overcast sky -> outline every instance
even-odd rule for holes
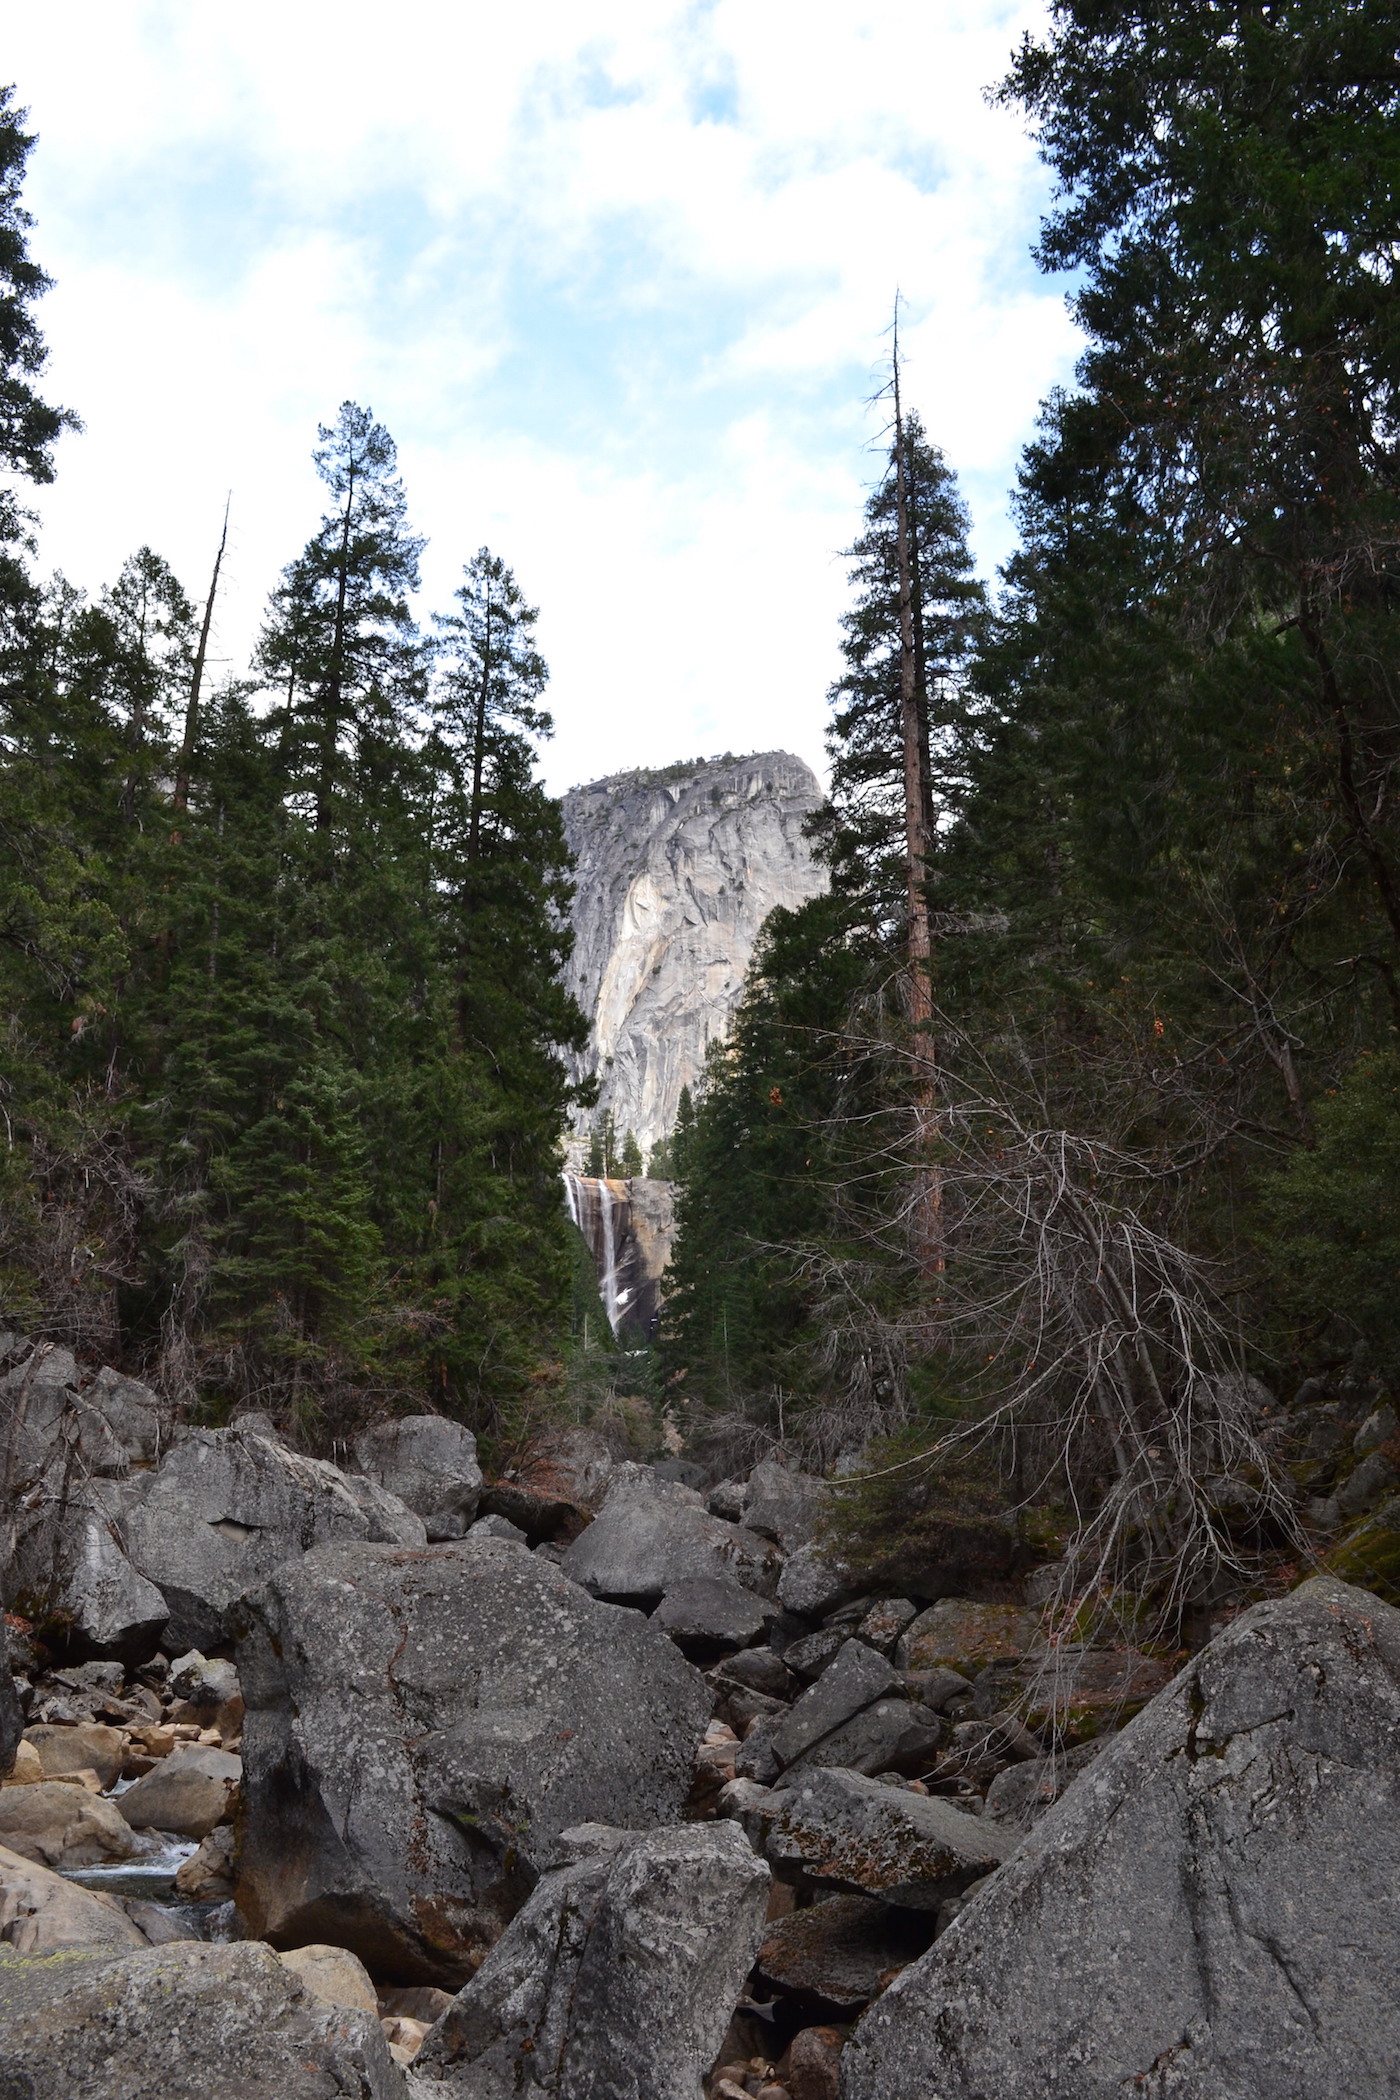
[[[421,611],[447,603],[463,562],[484,542],[507,559],[537,605],[558,731],[545,765],[555,789],[636,763],[783,746],[818,764],[846,585],[841,560],[875,469],[873,389],[896,285],[906,296],[907,393],[961,476],[987,572],[1009,549],[1006,496],[1041,396],[1070,373],[1076,344],[1059,285],[1039,279],[1028,257],[1047,183],[1015,115],[988,109],[982,93],[1042,9],[983,0],[576,0],[502,4],[285,0],[67,0],[63,7],[8,9],[3,62],[40,135],[28,189],[36,256],[58,281],[41,309],[52,353],[47,392],[81,413],[87,430],[61,442],[58,484],[43,496],[43,563],[96,590],[142,541],[168,556],[193,596],[204,590],[226,489],[233,492],[232,562],[216,643],[230,669],[243,669],[270,584],[316,525],[321,494],[308,458],[317,426],[347,397],[369,404],[397,439],[414,522],[429,538]]]

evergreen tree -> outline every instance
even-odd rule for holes
[[[395,476],[396,452],[392,439],[367,409],[346,401],[334,426],[321,426],[313,462],[335,501],[303,553],[284,572],[262,640],[259,662],[271,682],[285,690],[286,759],[295,791],[309,797],[318,833],[330,832],[345,797],[353,803],[404,729],[409,708],[421,694],[421,659],[407,597],[417,586],[422,541],[408,531],[403,486]]]
[[[619,1156],[619,1171],[624,1178],[639,1177],[643,1174],[643,1160],[636,1138],[629,1128],[625,1133]]]
[[[827,738],[832,770],[831,801],[813,827],[839,889],[866,898],[872,922],[895,923],[903,917],[907,882],[901,701],[901,630],[898,531],[898,460],[893,442],[886,471],[866,505],[864,531],[848,551],[855,602],[843,618],[845,671],[830,691],[833,716]],[[910,575],[915,679],[926,831],[935,841],[957,811],[966,770],[966,671],[985,618],[985,595],[967,545],[968,521],[952,472],[913,414],[904,419],[904,467],[911,546]]]

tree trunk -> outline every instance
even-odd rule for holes
[[[173,806],[177,816],[182,816],[187,807],[190,771],[198,728],[203,675],[221,566],[226,549],[231,494],[226,503],[221,538],[215,559],[192,672],[173,796]]]

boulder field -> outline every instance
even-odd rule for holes
[[[769,1457],[746,1478],[711,1481],[691,1462],[622,1463],[586,1428],[540,1438],[499,1481],[483,1479],[469,1432],[430,1415],[378,1425],[340,1467],[293,1452],[266,1418],[182,1432],[143,1387],[5,1337],[0,1352],[12,1428],[2,1457],[15,1540],[0,1696],[0,2091],[38,2100],[242,2100],[248,2093],[389,2100],[1099,2100],[1361,2100],[1400,2089],[1400,1611],[1331,1575],[1232,1613],[1186,1658],[1049,1640],[1035,1584],[964,1597],[914,1564],[869,1590],[822,1545],[823,1484]]]

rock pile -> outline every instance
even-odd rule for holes
[[[7,1445],[21,1603],[0,1705],[0,2091],[76,2096],[350,2092],[409,2100],[924,2100],[1087,2100],[1127,2092],[1252,2100],[1389,2091],[1400,2059],[1400,1938],[1392,1919],[1400,1729],[1400,1612],[1329,1577],[1237,1615],[1179,1671],[1155,1654],[1049,1642],[1040,1611],[1013,1593],[931,1597],[918,1569],[869,1593],[821,1545],[822,1483],[771,1461],[716,1485],[688,1463],[620,1466],[586,1430],[539,1440],[501,1481],[483,1481],[466,1432],[426,1416],[360,1438],[354,1472],[291,1452],[264,1419],[179,1435],[132,1381],[84,1381],[70,1358],[0,1349],[19,1422]],[[174,1890],[156,1903],[122,1880],[158,1862]],[[199,2029],[176,2065],[170,2035]]]

